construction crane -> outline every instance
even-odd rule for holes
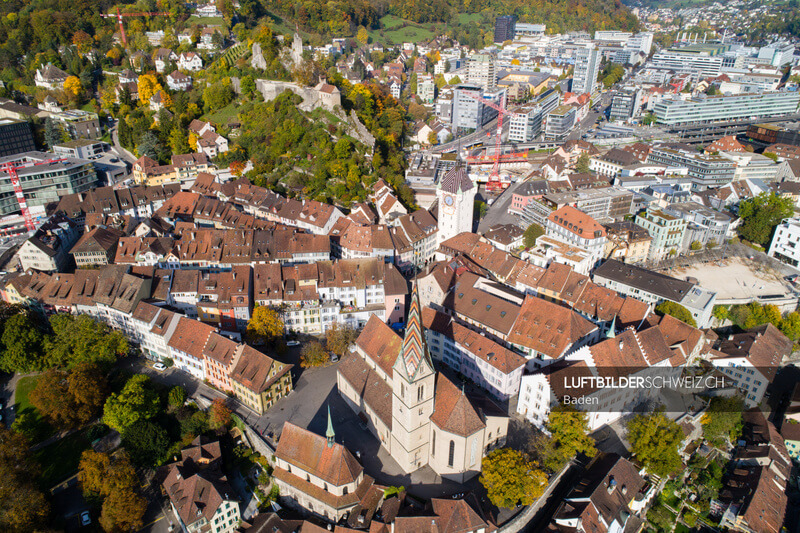
[[[101,14],[100,16],[104,18],[116,18],[118,21],[120,30],[120,34],[123,45],[127,47],[127,39],[123,22],[123,17],[144,16],[167,16],[170,14],[166,12],[131,12],[121,13],[118,7],[116,9],[116,14]]]
[[[498,111],[496,138],[495,143],[494,164],[486,186],[487,193],[502,188],[502,184],[500,179],[499,168],[501,158],[500,151],[503,122],[504,115],[508,115],[512,117],[518,116],[518,114],[507,110],[505,107],[505,92],[503,92],[500,101],[500,105],[483,98],[467,92],[467,96],[484,104]]]
[[[35,162],[22,163],[8,162],[0,165],[0,172],[7,172],[8,176],[10,180],[23,216],[25,222],[26,230],[31,231],[35,230],[35,225],[26,202],[17,171],[19,169],[46,164],[65,161],[62,157],[57,159],[51,159]]]

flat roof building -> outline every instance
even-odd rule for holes
[[[800,93],[796,92],[779,91],[756,94],[747,94],[710,96],[703,94],[698,95],[688,100],[683,100],[677,94],[671,98],[663,98],[655,104],[654,113],[659,124],[674,125],[743,119],[750,119],[788,115],[796,112],[800,101]]]

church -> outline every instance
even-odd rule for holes
[[[463,389],[435,370],[425,342],[418,291],[415,283],[404,338],[398,335],[382,321],[373,315],[357,339],[354,350],[339,362],[337,384],[339,393],[380,441],[382,445],[407,474],[428,465],[441,477],[461,482],[480,473],[482,458],[490,451],[505,444],[509,420],[507,414],[485,397],[467,395]]]

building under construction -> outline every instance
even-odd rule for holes
[[[27,208],[40,208],[52,202],[58,202],[61,197],[70,194],[88,191],[98,185],[97,175],[93,162],[88,160],[55,156],[50,153],[33,151],[0,158],[0,168],[14,167]],[[21,205],[8,170],[2,170],[0,174],[0,218],[21,214]]]

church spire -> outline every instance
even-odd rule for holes
[[[326,434],[327,442],[327,447],[332,447],[335,442],[335,433],[333,427],[330,411],[330,408],[328,404],[327,413],[328,418]]]
[[[418,285],[414,281],[411,297],[411,303],[406,325],[405,334],[396,366],[399,366],[409,381],[413,379],[421,365],[425,362],[428,366],[432,368],[426,346],[422,324],[421,310],[421,306],[418,293]]]
[[[615,326],[616,314],[613,318],[612,316],[612,321],[606,333],[606,339],[610,339],[615,337]]]

